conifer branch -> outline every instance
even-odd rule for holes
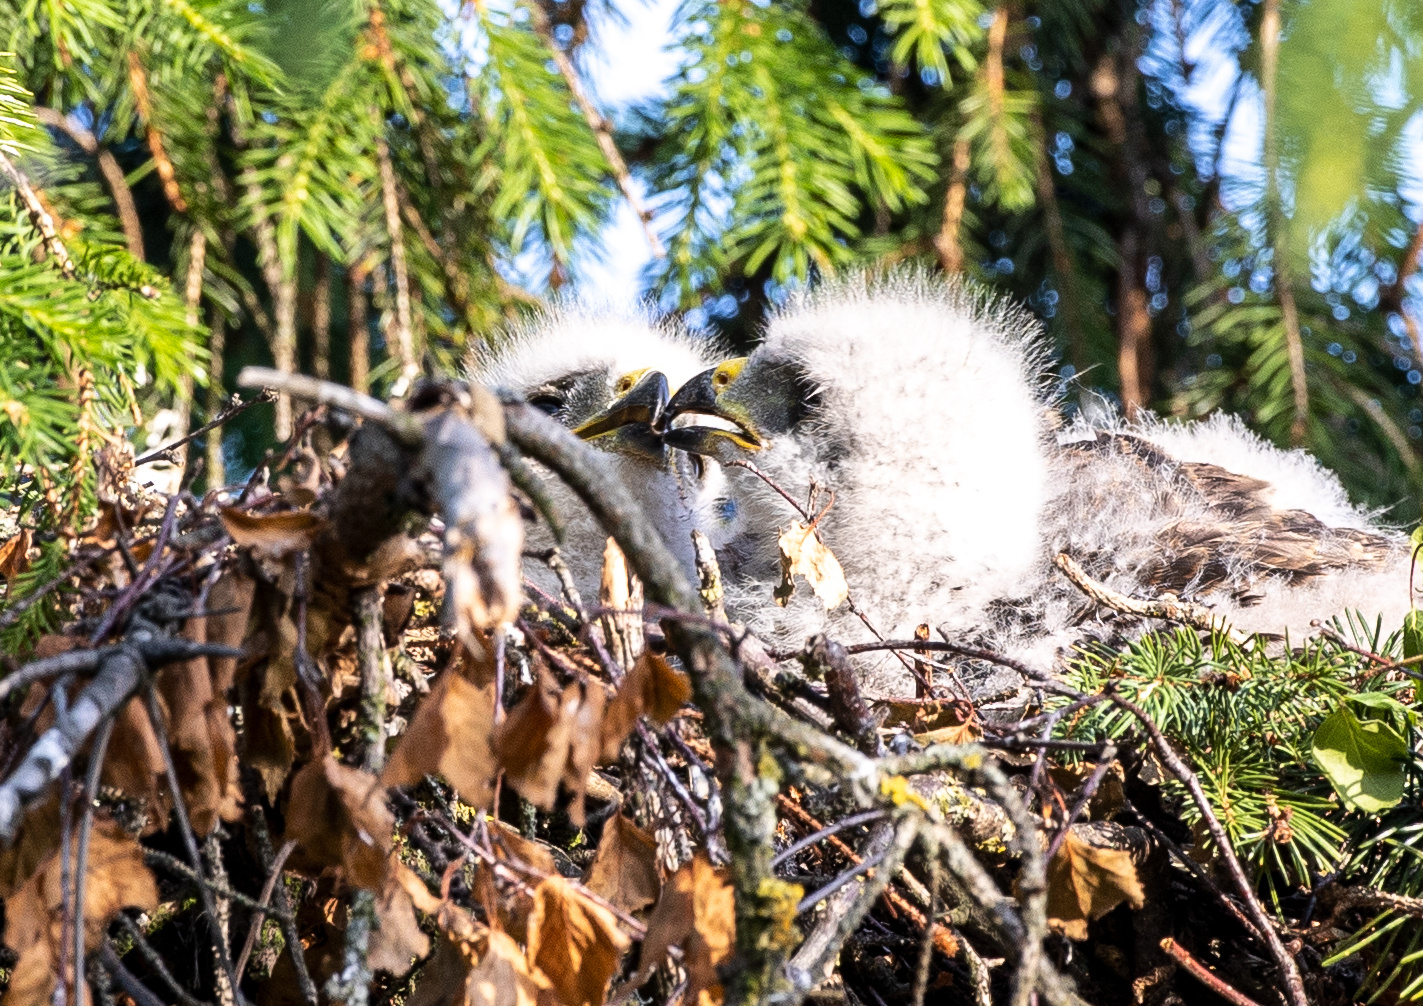
[[[60,236],[54,218],[27,177],[4,150],[0,150],[0,171],[15,187],[34,227],[39,233],[48,253],[66,279],[75,279],[76,266]]]
[[[111,152],[100,144],[94,134],[57,110],[43,106],[36,106],[32,109],[39,122],[62,131],[87,154],[96,158],[98,168],[110,190],[130,254],[140,261],[145,261],[145,254],[141,221],[131,192],[122,169]]]

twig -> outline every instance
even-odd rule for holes
[[[15,187],[26,208],[32,224],[39,233],[48,252],[66,279],[74,280],[76,273],[76,266],[61,238],[52,217],[27,177],[4,152],[0,150],[0,170]]]
[[[178,824],[185,848],[195,874],[195,878],[212,933],[219,965],[232,989],[237,990],[231,959],[220,924],[220,917],[211,886],[203,873],[203,862],[187,812],[156,690],[150,677],[146,673],[141,675],[149,719],[164,766],[168,785],[173,801],[173,814]]]
[[[390,254],[396,289],[396,328],[395,349],[402,368],[401,375],[405,391],[418,372],[414,349],[409,279],[394,169],[389,148],[383,134],[384,124],[378,111],[373,105],[371,111],[377,130],[375,143],[387,232],[390,242]]]
[[[221,413],[213,419],[179,439],[134,461],[132,465],[136,467],[158,460],[166,460],[174,463],[178,458],[177,449],[209,431],[230,421],[256,405],[276,401],[276,393],[266,388],[257,397],[244,402],[235,394]]]
[[[219,897],[230,900],[254,912],[262,908],[258,900],[227,885],[205,878],[182,860],[168,853],[144,847],[143,854],[145,862],[149,865],[159,867],[194,884],[206,883]],[[290,913],[270,907],[265,910],[275,918],[291,918]]]
[[[243,948],[235,965],[235,977],[240,986],[247,962],[254,947],[267,914],[267,906],[281,874],[284,863],[297,844],[295,840],[288,840],[279,852],[270,870],[258,901],[259,906],[254,912]]]
[[[654,766],[671,788],[679,801],[687,811],[704,840],[709,837],[710,831],[705,815],[680,780],[659,749],[655,739],[645,725],[639,720],[636,726],[637,735]]]
[[[848,816],[830,825],[825,826],[798,840],[777,854],[773,859],[771,864],[773,868],[778,866],[804,849],[819,842],[828,837],[848,828],[884,818],[886,812],[880,808]]]
[[[1205,632],[1223,632],[1234,641],[1241,642],[1246,638],[1213,614],[1204,606],[1184,601],[1140,601],[1116,592],[1091,578],[1074,559],[1065,553],[1058,553],[1053,562],[1088,598],[1105,607],[1142,618],[1155,618],[1177,622]]]
[[[691,533],[699,582],[698,592],[702,600],[704,610],[709,618],[719,622],[725,622],[727,618],[724,606],[724,593],[719,565],[710,540],[700,529],[694,529]]]
[[[51,657],[39,659],[23,666],[0,680],[0,701],[16,690],[32,683],[65,674],[89,672],[98,667],[107,650],[71,650]]]
[[[178,982],[168,969],[163,957],[151,946],[138,924],[124,912],[119,912],[117,918],[133,941],[134,946],[152,970],[167,987],[177,1001],[184,1006],[209,1006],[193,996]]]
[[[1044,855],[1045,860],[1050,861],[1059,851],[1074,823],[1085,809],[1108,772],[1117,753],[1116,747],[1108,742],[1099,755],[1099,763],[1086,781],[1077,800],[1060,828],[1053,838]]]
[[[422,442],[423,434],[419,421],[410,415],[397,412],[389,406],[371,397],[341,385],[300,374],[288,374],[270,368],[247,366],[239,374],[235,383],[240,387],[255,388],[271,388],[281,393],[341,409],[380,424],[407,446],[416,446]]]
[[[611,126],[591,101],[568,54],[555,40],[549,26],[549,20],[541,5],[534,3],[525,8],[530,12],[534,29],[546,43],[547,48],[593,133],[602,152],[624,196],[637,216],[654,258],[666,258],[666,250],[651,224],[652,214],[642,203],[627,166],[613,139]]]
[[[95,135],[55,109],[36,105],[33,110],[37,120],[47,126],[61,130],[87,154],[96,158],[98,167],[110,190],[119,216],[129,253],[139,261],[144,261],[145,255],[141,221],[124,173],[113,154],[99,143]]]
[[[816,929],[797,951],[789,966],[797,992],[802,994],[818,981],[828,963],[888,887],[918,835],[920,823],[917,817],[910,815],[896,824],[885,822],[876,829],[867,843],[867,853],[873,845],[879,848],[852,869],[825,887],[804,899],[797,907],[798,914],[840,891],[826,909]],[[878,865],[882,866],[874,875],[856,888],[841,890],[849,881]]]
[[[1186,788],[1208,828],[1237,891],[1281,972],[1292,1006],[1309,1006],[1300,974],[1293,958],[1289,955],[1266,914],[1235,853],[1228,836],[1211,806],[1196,775],[1175,751],[1156,724],[1140,706],[1114,694],[1108,697],[1116,705],[1135,716],[1147,731],[1160,759],[1167,768]]]
[[[283,939],[291,959],[302,999],[309,1006],[317,1006],[319,999],[318,991],[306,965],[304,950],[284,885],[279,884],[274,887],[273,901],[276,908],[270,912],[281,919]],[[276,863],[264,812],[255,796],[250,800],[252,829],[263,865],[270,875],[275,871]]]
[[[1260,1006],[1256,1002],[1228,985],[1182,947],[1174,939],[1167,937],[1160,941],[1161,948],[1191,975],[1234,1006]]]
[[[85,950],[85,928],[84,921],[88,849],[94,814],[94,798],[98,791],[103,764],[115,720],[111,715],[102,725],[92,747],[82,795],[83,811],[76,843],[73,914],[74,995],[76,1004],[83,1001]]]
[[[117,954],[106,940],[100,952],[103,965],[113,976],[126,993],[139,1006],[166,1006],[163,1002],[123,965]]]
[[[864,859],[849,870],[845,871],[821,888],[804,897],[797,906],[797,914],[803,914],[821,902],[826,900],[852,880],[871,871],[887,858],[888,849],[884,849]],[[849,931],[853,932],[855,926],[851,926]]]
[[[48,788],[81,749],[99,724],[122,706],[137,690],[145,667],[156,668],[170,662],[202,655],[241,656],[241,651],[229,647],[193,643],[183,640],[162,638],[127,644],[104,648],[95,676],[70,705],[25,753],[17,766],[0,785],[0,841],[11,841],[18,827],[25,807]]]

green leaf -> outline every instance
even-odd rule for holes
[[[1373,719],[1361,721],[1349,707],[1341,706],[1320,724],[1313,737],[1312,752],[1316,761],[1346,804],[1365,813],[1376,814],[1396,805],[1402,800],[1405,782],[1404,766],[1410,755],[1409,747],[1403,737],[1385,722]]]
[[[1409,659],[1423,654],[1423,611],[1413,610],[1405,617],[1403,627],[1403,647],[1404,659]]]

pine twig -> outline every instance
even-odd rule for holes
[[[534,28],[544,42],[591,130],[626,200],[638,218],[649,246],[655,258],[666,258],[666,250],[652,225],[652,214],[641,201],[627,166],[613,138],[611,125],[591,101],[567,52],[558,45],[552,34],[548,18],[540,4],[536,2],[526,5]]]
[[[111,152],[100,144],[94,134],[57,110],[42,106],[34,106],[33,111],[37,120],[47,126],[61,130],[88,155],[96,158],[96,163],[110,190],[119,218],[129,253],[139,261],[146,261],[141,220],[124,172]]]
[[[407,386],[419,370],[414,351],[409,278],[394,167],[387,142],[379,131],[376,137],[376,151],[387,231],[390,242],[390,255],[396,290],[396,329],[395,348],[402,367],[401,375]],[[372,106],[371,113],[376,120],[378,128],[382,125],[378,111]]]
[[[25,174],[20,169],[4,152],[0,150],[0,171],[15,187],[35,228],[39,233],[48,252],[66,279],[74,280],[76,274],[76,266],[57,230],[54,219]]]
[[[129,79],[139,116],[145,127],[145,135],[166,198],[174,211],[186,214],[188,207],[177,182],[175,168],[164,146],[161,133],[152,121],[152,109],[147,74],[138,53],[131,49],[128,54]]]

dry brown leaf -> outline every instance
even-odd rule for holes
[[[329,866],[341,867],[348,882],[376,892],[384,891],[388,873],[388,857],[393,844],[394,816],[385,802],[385,788],[374,775],[343,765],[330,756],[304,766],[293,779],[287,811],[287,838],[298,841],[299,851],[292,856],[293,869],[319,870]]]
[[[550,980],[553,990],[562,1006],[597,1006],[603,1002],[608,982],[617,970],[622,953],[631,942],[618,928],[613,913],[589,899],[563,878],[550,875],[535,888],[534,905],[528,921],[528,960]]]
[[[235,569],[225,571],[209,593],[207,607],[213,614],[207,616],[208,642],[240,649],[247,638],[250,616],[255,593],[256,582]],[[223,697],[234,686],[237,663],[237,657],[209,657],[213,692]]]
[[[971,719],[966,722],[943,727],[923,733],[914,735],[915,741],[923,746],[938,744],[961,744],[977,742],[983,735],[982,728],[976,719]]]
[[[465,1006],[537,1006],[541,999],[541,993],[551,987],[551,983],[539,971],[530,969],[524,955],[511,937],[496,930],[489,930],[487,937],[487,944],[478,964],[469,974],[465,987]]]
[[[406,1001],[406,1006],[463,1006],[466,982],[471,970],[470,960],[460,943],[443,937],[438,940],[433,954],[420,971],[415,988]]]
[[[835,608],[848,598],[849,590],[842,568],[831,550],[820,541],[812,527],[796,520],[778,539],[782,569],[782,582],[774,594],[778,603],[786,604],[794,590],[794,577],[798,575],[806,579],[827,610]]]
[[[398,977],[408,973],[415,960],[423,957],[430,952],[430,939],[420,928],[414,913],[414,907],[433,901],[417,876],[400,862],[396,855],[391,855],[386,883],[376,902],[376,912],[380,925],[370,938],[369,962],[372,969],[386,971]],[[417,902],[417,895],[425,895]]]
[[[1087,922],[1100,918],[1126,900],[1134,909],[1143,907],[1145,897],[1129,853],[1121,850],[1096,848],[1078,839],[1070,830],[1061,848],[1047,866],[1047,912],[1052,928],[1073,940],[1082,941],[1088,938]]]
[[[584,878],[584,886],[619,909],[630,914],[637,912],[656,901],[661,885],[657,865],[657,845],[655,839],[619,813],[605,824],[603,834],[593,860]]]
[[[26,571],[29,566],[28,553],[32,543],[32,532],[27,528],[21,528],[19,532],[0,544],[0,577],[12,585],[15,578]]]
[[[602,745],[598,763],[607,764],[617,760],[623,743],[634,728],[639,716],[645,714],[659,726],[666,725],[692,696],[691,682],[686,674],[673,668],[661,655],[644,650],[606,708],[601,726]]]
[[[553,806],[561,781],[573,797],[568,811],[577,822],[582,820],[582,803],[588,774],[600,754],[600,728],[604,720],[605,691],[598,681],[572,682],[559,692],[540,664],[535,684],[495,732],[494,749],[507,782],[533,804],[548,809]]]
[[[405,785],[419,782],[428,773],[439,773],[458,791],[462,800],[478,809],[487,808],[492,798],[492,782],[497,769],[492,740],[495,700],[493,682],[481,689],[451,668],[442,675],[422,702],[393,752],[382,777],[386,785]]]
[[[162,782],[165,770],[160,746],[143,699],[135,697],[127,702],[116,716],[101,775],[102,784],[116,788],[131,797],[146,799],[150,806],[150,827],[156,829],[166,820],[171,797]]]
[[[260,515],[249,514],[235,507],[221,507],[220,516],[225,528],[235,543],[252,549],[264,557],[275,559],[309,548],[326,526],[324,519],[308,511],[294,511]]]
[[[214,689],[208,658],[201,657],[164,667],[156,676],[156,685],[168,720],[165,724],[178,777],[193,828],[200,835],[210,834],[220,820],[234,821],[240,816],[241,798],[236,751],[237,738],[227,713],[227,697]],[[189,618],[183,629],[183,637],[195,643],[207,642],[207,618]]]
[[[64,938],[63,914],[64,886],[68,882],[56,851],[7,899],[4,942],[19,954],[4,1001],[5,1006],[47,1006],[54,990],[60,940]],[[97,948],[114,916],[125,906],[153,912],[158,906],[158,892],[153,877],[144,864],[140,844],[110,820],[97,821],[91,833],[85,872],[85,948]],[[77,864],[71,858],[70,873]]]
[[[671,947],[679,946],[683,953],[682,965],[687,973],[687,989],[684,1001],[702,1006],[719,1006],[724,996],[717,968],[732,955],[735,941],[735,898],[726,871],[711,866],[704,853],[699,852],[667,881],[649,919],[635,983],[642,984],[663,961]]]

